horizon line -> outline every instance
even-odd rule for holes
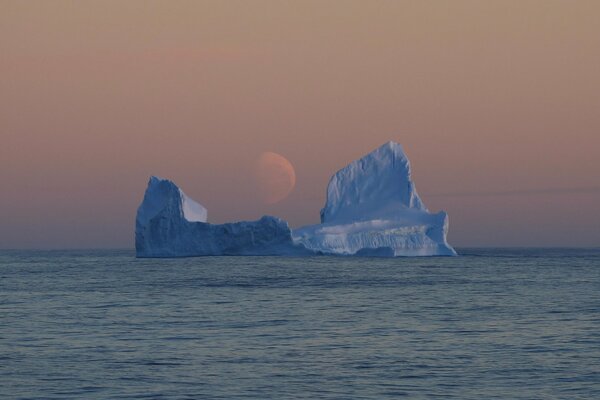
[[[600,186],[585,186],[584,187],[556,188],[521,189],[498,191],[474,191],[431,193],[424,193],[423,196],[432,197],[478,197],[501,196],[530,195],[551,194],[557,194],[592,193],[600,193]]]

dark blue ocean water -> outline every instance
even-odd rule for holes
[[[319,257],[312,258],[239,257],[170,259],[135,259],[131,251],[0,251],[0,398],[64,398],[275,399],[298,398],[356,399],[429,398],[484,399],[600,399],[600,250],[501,250],[461,249],[462,257],[394,259]]]

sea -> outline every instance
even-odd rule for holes
[[[458,249],[460,256],[423,258],[281,257],[208,257],[169,259],[137,259],[131,250],[55,251],[0,251],[0,399],[465,399],[600,399],[600,249]]]

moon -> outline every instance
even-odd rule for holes
[[[294,168],[290,161],[278,154],[273,152],[264,152],[259,157],[256,163],[255,174],[260,192],[260,196],[263,201],[268,204],[274,204],[283,200],[291,193],[295,186],[296,182],[296,176]]]

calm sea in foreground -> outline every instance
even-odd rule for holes
[[[305,258],[239,257],[168,259],[135,259],[132,251],[0,251],[0,398],[83,398],[256,399],[316,398],[340,399],[445,398],[468,399],[600,399],[600,250],[516,249],[461,249],[461,257],[393,259],[326,257]]]

